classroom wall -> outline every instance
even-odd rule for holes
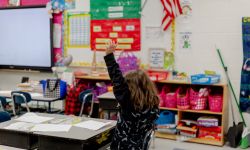
[[[240,74],[243,58],[241,24],[242,17],[246,16],[250,17],[250,12],[249,8],[250,4],[250,0],[192,0],[192,4],[193,12],[190,23],[180,23],[180,19],[177,19],[176,34],[176,50],[175,54],[176,60],[176,70],[186,72],[189,74],[201,73],[205,70],[213,70],[220,74],[225,78],[224,72],[222,68],[218,57],[215,50],[215,45],[220,48],[229,72],[235,90],[238,96],[239,95],[240,83]],[[137,54],[142,60],[143,63],[147,63],[148,53],[148,49],[156,47],[170,49],[170,30],[162,34],[161,38],[154,40],[147,40],[145,37],[145,26],[152,26],[159,27],[161,23],[162,13],[162,8],[160,0],[149,0],[142,14],[142,48],[141,52]],[[35,79],[42,79],[51,76],[51,74],[39,73],[41,74],[31,73],[20,73],[0,71],[0,89],[10,88],[20,81],[21,77],[25,75]],[[178,33],[181,31],[188,31],[192,32],[192,50],[179,50],[179,40]],[[92,52],[86,50],[78,54],[73,54],[79,56],[79,59],[82,59],[91,61]],[[246,113],[247,121],[250,122],[250,115]],[[98,53],[98,59],[102,58],[103,53]],[[239,116],[237,118],[239,121]]]

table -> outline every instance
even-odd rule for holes
[[[97,97],[99,101],[99,109],[100,107],[103,111],[104,110],[108,111],[108,117],[110,120],[110,112],[117,112],[118,110],[118,103],[113,93],[114,92],[108,92],[106,93],[105,93],[101,95],[100,95]]]
[[[40,150],[51,150],[49,149],[58,150],[66,150],[73,149],[71,150],[94,149],[101,149],[107,146],[111,142],[112,136],[113,131],[117,121],[110,121],[112,123],[96,131],[82,128],[78,127],[72,126],[69,132],[40,132],[22,131],[18,131],[5,129],[3,128],[17,121],[11,120],[0,124],[0,145],[4,145],[21,148],[26,149],[32,149],[37,148]],[[73,118],[70,116],[61,115],[55,114],[48,114],[36,113],[41,116],[52,117],[56,119],[64,119]],[[104,122],[108,122],[108,120],[81,117],[81,121],[90,120],[94,120]],[[22,143],[25,141],[27,143]]]
[[[37,93],[29,92],[31,96],[32,100],[32,101],[43,102],[47,102],[48,104],[48,108],[47,112],[50,113],[51,113],[51,103],[57,101],[62,100],[64,99],[56,98],[48,98],[44,97],[42,93]],[[11,91],[0,91],[0,96],[6,97],[7,98],[11,98]]]

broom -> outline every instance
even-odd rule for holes
[[[248,132],[248,127],[247,129],[246,123],[241,110],[239,104],[238,99],[237,101],[236,95],[233,88],[232,84],[227,71],[227,67],[225,65],[223,60],[219,49],[217,48],[216,48],[218,55],[220,59],[220,60],[225,72],[227,80],[228,80],[228,83],[233,95],[234,99],[234,100],[236,104],[242,120],[243,122],[243,124],[245,128],[243,132],[244,133],[246,134],[242,136],[241,143],[240,147],[244,149],[247,148],[249,143],[248,142],[248,138],[246,133]]]

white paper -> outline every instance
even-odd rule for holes
[[[31,123],[23,122],[15,122],[17,123],[13,123],[6,127],[4,128],[7,129],[14,130],[18,130],[27,131],[31,129],[35,124]]]
[[[67,83],[68,85],[72,85],[73,83],[74,78],[74,74],[71,72],[63,72],[61,79]]]
[[[181,3],[182,11],[183,13],[180,17],[180,21],[183,23],[189,23],[192,17],[192,8],[193,10],[192,5],[192,0],[182,0]]]
[[[53,117],[48,117],[38,116],[37,114],[33,113],[27,113],[25,114],[20,117],[14,120],[25,122],[36,123],[40,123],[48,121],[54,119]]]
[[[30,93],[30,94],[32,98],[37,97],[42,97],[44,95],[41,93]]]
[[[114,6],[112,7],[108,7],[108,11],[110,12],[117,11],[123,11],[123,6]]]
[[[55,124],[36,124],[31,130],[31,131],[44,132],[68,132],[72,126],[73,125],[69,125]]]
[[[150,67],[153,68],[159,68],[159,69],[164,67],[164,50],[160,49],[154,49],[150,50],[150,61],[149,59],[150,63]]]
[[[61,48],[61,36],[62,38],[61,25],[60,24],[54,23],[53,32],[53,47],[56,48]]]
[[[135,31],[135,26],[133,25],[127,25],[126,27],[126,31]]]
[[[89,12],[90,10],[90,0],[76,0],[76,10],[79,11]]]
[[[122,13],[118,12],[120,13],[109,13],[108,16],[110,18],[119,18],[123,17],[123,13],[121,12]]]
[[[73,16],[69,18],[69,46],[89,46],[90,44],[90,16]]]
[[[111,123],[111,122],[104,123],[102,122],[90,120],[86,121],[85,121],[74,125],[74,126],[88,129],[93,130],[98,130],[107,125]]]
[[[146,39],[152,39],[150,40],[155,39],[159,39],[162,35],[162,28],[160,27],[152,27],[148,26],[147,28],[146,26]]]
[[[192,32],[179,32],[179,38],[180,40],[179,45],[179,49],[182,50],[191,50],[192,48]]]
[[[11,96],[11,91],[0,91],[0,96],[9,97]]]

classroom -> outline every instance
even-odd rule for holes
[[[245,0],[0,0],[0,150],[134,150],[217,150],[250,149],[250,0]]]

